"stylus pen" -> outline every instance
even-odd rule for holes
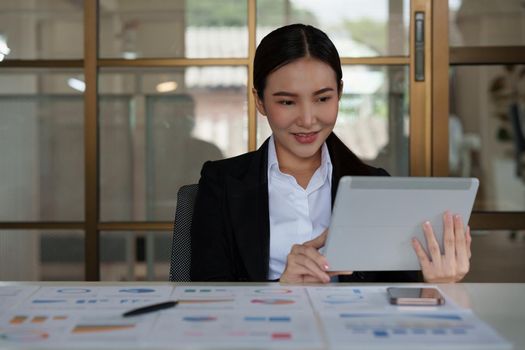
[[[125,312],[122,316],[124,317],[128,317],[140,315],[165,309],[169,308],[174,307],[178,304],[178,301],[166,301],[168,302],[164,302],[138,308]]]

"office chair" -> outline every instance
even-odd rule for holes
[[[191,250],[191,238],[190,233],[195,201],[198,191],[198,184],[189,184],[181,187],[177,194],[177,204],[175,214],[172,245],[170,265],[170,281],[174,282],[187,282],[191,281],[190,276]]]

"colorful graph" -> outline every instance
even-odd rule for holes
[[[58,293],[69,294],[79,294],[88,293],[92,291],[90,289],[82,288],[63,288],[57,290]]]
[[[79,299],[74,302],[77,304],[94,304],[107,303],[111,301],[108,299]]]
[[[231,294],[231,291],[225,288],[186,288],[182,291],[185,293],[219,293],[230,292]]]
[[[23,323],[27,320],[27,316],[15,316],[10,320],[10,324],[14,325],[18,325]]]
[[[289,289],[281,288],[265,288],[261,289],[258,289],[254,291],[255,293],[264,294],[288,294],[293,293],[293,291]]]
[[[49,316],[39,315],[31,317],[32,316],[20,315],[14,315],[9,322],[12,325],[19,325],[27,323],[38,324],[42,324],[51,321],[60,321],[67,320],[68,317],[64,315],[53,316]]]
[[[219,303],[232,302],[235,300],[233,299],[183,299],[178,301],[179,304],[204,304]]]
[[[36,299],[32,301],[32,303],[37,304],[50,304],[63,303],[67,303],[67,300],[57,299]]]
[[[211,293],[212,291],[212,289],[207,289],[209,288],[203,289],[201,289],[189,288],[184,290],[185,293]]]
[[[106,325],[100,324],[92,324],[94,325],[86,324],[80,324],[82,325],[77,325],[73,328],[72,333],[77,334],[97,333],[108,332],[118,331],[131,329],[135,327],[135,324],[110,324]]]
[[[287,332],[279,332],[277,333],[272,333],[272,340],[290,340],[292,337],[291,333]]]
[[[32,330],[16,330],[0,331],[0,340],[12,342],[37,342],[45,340],[49,338],[49,334],[43,331],[31,329]]]
[[[122,289],[118,291],[120,292],[127,293],[139,293],[137,294],[146,293],[150,293],[155,292],[155,289],[147,288],[130,288],[126,289]]]
[[[424,336],[463,335],[473,328],[469,324],[465,323],[459,315],[437,314],[405,314],[405,315],[354,313],[341,313],[340,318],[346,320],[345,328],[353,334],[360,335],[370,334],[375,338],[383,338],[405,336]]]
[[[295,302],[294,300],[288,299],[281,299],[274,298],[270,299],[255,299],[251,300],[251,303],[255,304],[274,305],[285,305],[294,304]]]
[[[251,322],[291,322],[291,317],[287,316],[272,316],[268,317],[262,316],[246,316],[245,318],[244,316],[244,321]]]
[[[40,324],[44,323],[47,319],[47,317],[45,316],[34,316],[31,321],[31,323],[38,324]]]
[[[217,319],[217,317],[213,316],[187,316],[183,318],[184,321],[191,322],[207,322],[216,321]]]

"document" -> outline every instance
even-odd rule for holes
[[[185,310],[176,308],[162,314],[148,336],[148,344],[154,345],[168,344],[175,339],[177,344],[182,347],[198,347],[231,349],[240,348],[260,348],[277,349],[284,348],[307,349],[318,349],[323,347],[323,342],[317,326],[315,316],[310,310],[302,311],[267,310],[226,311],[222,310]]]
[[[96,286],[85,285],[85,287],[73,287],[69,286],[57,287],[42,287],[27,300],[24,303],[22,307],[35,310],[69,310],[73,311],[92,310],[98,309],[105,310],[125,310],[167,300],[173,291],[173,286],[155,286],[153,287],[145,285],[114,287]]]
[[[168,347],[224,349],[258,348],[287,349],[353,348],[358,349],[420,349],[429,346],[463,349],[472,348],[510,349],[511,345],[469,310],[455,305],[448,297],[444,306],[404,307],[389,305],[385,286],[283,286],[276,284],[253,286],[150,286],[143,284],[109,287],[87,284],[75,286],[34,286],[0,287],[0,348],[34,348],[73,349],[102,347],[107,348],[141,348]],[[132,317],[122,317],[123,312],[138,307],[166,301],[179,300],[176,307]]]
[[[342,312],[325,313],[320,316],[331,348],[336,349],[367,349],[371,348],[400,349],[421,349],[426,348],[431,344],[436,347],[444,347],[456,349],[512,349],[511,345],[498,336],[492,329],[475,317],[473,313],[468,311],[451,313],[443,312],[416,312],[398,313],[376,312],[371,313],[363,312]]]
[[[203,286],[201,287],[177,287],[172,294],[171,299],[180,301],[176,309],[220,309],[231,310],[258,309],[263,311],[270,309],[303,310],[308,303],[308,297],[303,287],[282,287],[278,286],[262,287],[223,287]]]
[[[308,293],[321,321],[331,349],[420,349],[425,348],[429,345],[457,349],[512,349],[511,345],[503,339],[487,325],[476,317],[471,310],[460,307],[447,297],[444,305],[436,306],[396,306],[389,303],[385,287],[360,287],[338,286],[325,288],[317,287],[308,288]]]

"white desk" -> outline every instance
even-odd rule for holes
[[[463,306],[471,308],[478,317],[486,322],[490,325],[502,336],[510,342],[514,344],[514,349],[519,350],[525,349],[525,284],[499,283],[464,283],[466,284],[444,285],[439,286],[457,302]]]
[[[514,350],[525,349],[525,300],[525,284],[448,284],[450,285],[438,285],[451,299],[461,306],[471,308],[477,317],[485,322],[497,331],[501,336],[514,345]],[[102,286],[108,287],[127,288],[138,286],[165,287],[169,289],[174,286],[195,287],[212,285],[210,283],[199,284],[141,283],[106,283],[100,282],[96,283],[82,282],[0,282],[0,287],[10,286],[15,287],[25,286],[52,287],[65,286],[71,288],[86,288]],[[213,285],[218,287],[238,286],[267,287],[279,287],[279,284],[238,284],[218,283]],[[18,344],[10,345],[0,340],[0,348],[27,349],[42,348],[29,344],[22,346]],[[378,286],[374,284],[340,284],[327,285],[326,289],[338,286],[349,286],[357,288],[361,287]],[[102,345],[94,346],[90,345],[89,348],[101,349],[106,347]],[[318,288],[323,286],[317,285],[311,285],[306,288]],[[327,348],[326,338],[320,348]],[[318,318],[316,327],[320,327],[321,322]],[[174,342],[169,348],[178,348]],[[2,316],[1,301],[0,299],[0,317]],[[289,287],[289,285],[282,285],[282,287]],[[109,348],[115,349],[115,345]],[[128,345],[122,348],[129,348]],[[4,314],[6,309],[4,306]]]

